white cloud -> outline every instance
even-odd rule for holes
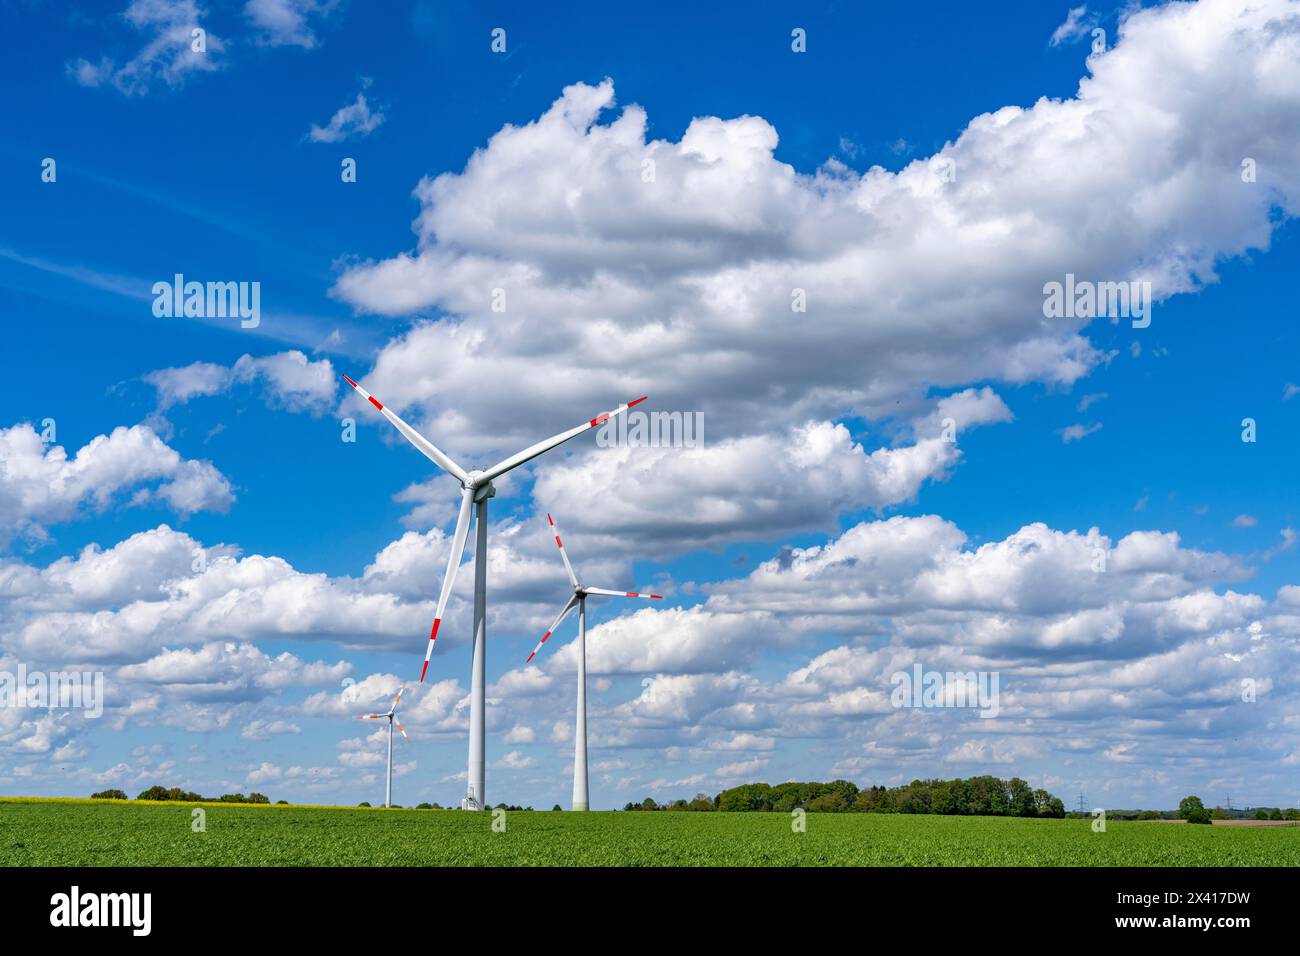
[[[385,122],[386,116],[379,108],[372,112],[364,92],[359,92],[354,101],[339,108],[333,115],[325,127],[313,124],[309,133],[309,138],[312,142],[323,143],[338,143],[353,137],[368,135]]]
[[[46,525],[75,519],[83,509],[104,510],[124,493],[136,488],[130,503],[136,505],[160,500],[181,515],[226,510],[234,499],[230,483],[210,462],[185,459],[146,425],[116,428],[108,435],[99,435],[69,458],[64,446],[46,443],[31,425],[21,424],[0,430],[0,546],[13,534],[44,538]]]
[[[769,758],[753,758],[748,760],[729,763],[718,767],[715,773],[716,777],[725,781],[752,777],[762,771],[769,762]]]
[[[253,741],[263,741],[278,735],[301,735],[301,728],[296,724],[283,720],[266,720],[258,719],[251,722],[243,728],[240,735],[241,739]]]
[[[21,563],[0,564],[0,589],[23,599],[0,609],[6,628],[5,643],[33,659],[67,664],[71,652],[81,661],[142,661],[170,645],[253,641],[274,636],[335,640],[346,645],[402,644],[427,631],[433,604],[427,600],[407,601],[380,589],[368,589],[353,579],[300,572],[281,557],[241,554],[226,545],[207,549],[191,537],[163,526],[133,537],[106,551],[87,548],[77,560],[61,559],[43,574]],[[115,576],[98,588],[85,581],[94,568],[111,567]]]
[[[532,728],[522,725],[516,725],[504,735],[503,741],[508,744],[531,744],[535,739],[535,733]]]
[[[545,509],[567,517],[567,523],[606,541],[616,539],[662,554],[760,537],[775,538],[799,531],[832,529],[841,512],[868,509],[881,510],[913,499],[925,481],[942,480],[961,458],[960,446],[940,435],[941,420],[960,415],[959,427],[978,425],[1011,417],[999,398],[971,399],[964,393],[944,400],[917,426],[921,436],[912,444],[866,451],[844,425],[813,421],[776,434],[729,439],[694,449],[625,447],[599,448],[548,464],[539,472],[533,495]],[[588,509],[585,502],[601,500],[601,509]],[[637,495],[621,494],[627,487],[637,487]]]
[[[934,413],[935,396],[984,382],[1072,384],[1107,356],[1089,342],[1083,320],[1044,320],[1042,285],[1067,274],[1150,281],[1158,301],[1214,281],[1219,261],[1268,247],[1277,224],[1300,208],[1300,172],[1290,160],[1300,145],[1300,128],[1287,120],[1295,95],[1296,11],[1280,0],[1254,4],[1173,4],[1131,13],[1108,52],[1091,58],[1075,96],[979,115],[944,149],[892,173],[876,167],[860,175],[833,164],[807,175],[775,159],[778,132],[759,116],[695,118],[677,141],[648,139],[649,117],[635,105],[615,111],[613,83],[571,85],[538,120],[502,128],[458,171],[419,182],[415,249],[344,270],[333,293],[361,311],[385,314],[431,313],[380,350],[366,386],[463,462],[510,452],[616,402],[648,393],[646,409],[704,412],[710,438],[703,449],[606,450],[581,444],[538,460],[538,500],[566,511],[576,495],[616,488],[686,488],[670,509],[626,495],[606,497],[618,535],[702,545],[829,527],[839,511],[906,503],[923,482],[946,476],[960,449],[913,430]],[[1233,174],[1241,158],[1214,145],[1251,142],[1262,178],[1248,191]],[[859,419],[880,424],[867,444],[839,423]],[[1202,104],[1242,102],[1225,129],[1221,113]],[[1151,137],[1189,146],[1150,153]],[[958,176],[945,182],[934,161],[954,162]],[[792,291],[806,292],[808,312],[792,312]],[[776,472],[770,501],[755,486]],[[492,311],[497,288],[505,294],[506,311]]]
[[[1085,425],[1081,423],[1074,424],[1064,428],[1060,432],[1063,444],[1069,444],[1073,442],[1078,441],[1100,430],[1103,426],[1099,421],[1090,425]]]
[[[1089,15],[1086,4],[1069,9],[1065,20],[1055,30],[1049,40],[1049,46],[1058,46],[1064,43],[1071,43],[1088,36],[1098,21],[1097,15]]]
[[[196,362],[186,366],[156,370],[145,375],[144,380],[156,389],[160,412],[198,397],[208,397],[229,391],[234,385],[260,383],[266,400],[273,407],[321,414],[334,402],[338,377],[329,359],[311,360],[298,349],[260,357],[244,354],[231,367],[205,362]]]
[[[259,31],[261,40],[269,46],[296,46],[308,49],[315,47],[318,41],[309,21],[314,17],[325,18],[337,8],[339,0],[248,0],[244,8],[245,15]]]
[[[535,757],[527,756],[516,750],[507,752],[504,756],[492,765],[494,769],[515,770],[530,768],[536,765]]]
[[[225,43],[208,29],[207,11],[194,0],[132,0],[121,16],[129,25],[147,37],[146,45],[122,65],[106,55],[96,64],[81,58],[68,65],[68,73],[79,83],[86,86],[111,85],[126,95],[143,95],[160,82],[171,88],[179,87],[192,74],[218,70],[222,64]],[[195,50],[195,30],[205,30],[202,38],[205,48],[201,53]]]
[[[310,664],[285,651],[273,659],[250,643],[212,642],[195,649],[164,650],[144,662],[121,667],[116,675],[130,682],[165,685],[172,696],[201,698],[242,696],[253,690],[260,697],[262,693],[299,685],[336,684],[351,672],[351,665],[341,662],[331,665],[320,661]]]

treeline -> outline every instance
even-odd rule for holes
[[[204,802],[217,802],[259,804],[270,804],[268,796],[256,792],[246,795],[240,793],[223,795],[215,798],[209,798],[176,787],[168,788],[156,785],[140,793],[135,799],[145,801]],[[90,794],[92,799],[113,799],[124,800],[129,799],[126,793],[117,788]],[[287,801],[278,801],[282,804]]]
[[[889,788],[882,786],[860,788],[845,779],[828,782],[790,782],[773,786],[765,783],[748,784],[725,790],[711,798],[705,794],[698,794],[690,801],[683,799],[660,805],[648,797],[640,803],[627,803],[625,811],[652,811],[790,812],[798,808],[813,812],[859,812],[1040,817],[1065,817],[1064,803],[1046,790],[1033,788],[1019,777],[1006,780],[991,776],[979,776],[965,779],[941,780],[915,780],[904,786]]]

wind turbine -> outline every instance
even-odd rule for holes
[[[485,805],[485,681],[486,595],[488,500],[496,495],[492,480],[646,400],[644,396],[526,448],[483,471],[467,471],[345,374],[345,380],[389,420],[412,445],[461,484],[462,496],[450,554],[425,655],[420,681],[424,680],[440,624],[458,570],[469,528],[471,506],[475,512],[476,534],[474,599],[474,629],[467,787],[468,792],[461,806],[467,809],[482,809]]]
[[[551,626],[542,637],[525,663],[530,663],[576,604],[579,612],[578,651],[578,671],[572,806],[573,811],[589,811],[586,717],[586,665],[585,642],[586,627],[585,600],[591,594],[633,598],[662,599],[661,595],[621,591],[581,585],[577,578],[552,517],[548,514],[548,521],[574,591]]]
[[[358,717],[359,720],[376,719],[388,719],[388,751],[385,807],[391,807],[393,726],[402,734],[403,738],[409,740],[409,738],[401,724],[395,720],[395,710],[406,688],[402,686],[399,690],[390,707],[389,711],[383,714],[371,714]]]

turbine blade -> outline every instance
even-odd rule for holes
[[[580,434],[605,422],[610,418],[625,412],[630,408],[646,400],[646,395],[611,411],[602,413],[589,421],[539,442],[493,466],[483,473],[483,480],[491,480],[507,472]]]
[[[401,734],[403,738],[409,740],[409,738],[400,722],[394,722],[397,729]]]
[[[575,588],[579,587],[579,583],[562,542],[561,538],[552,516],[548,513],[547,517],[553,532],[556,543],[562,557],[571,585]]]
[[[388,715],[374,714],[369,714],[356,717],[355,719],[361,720],[374,719],[383,719]]]
[[[470,523],[474,492],[467,488],[463,490],[462,499],[447,567],[427,647],[419,683],[423,683],[443,614],[453,586],[463,554]]]
[[[551,626],[542,637],[532,652],[528,657],[525,663],[529,663],[541,649],[544,644],[547,640],[558,627],[566,616],[576,605],[578,601],[577,594],[571,596],[566,604]]]
[[[442,469],[463,483],[467,477],[466,472],[447,455],[435,446],[396,414],[381,403],[365,389],[345,374],[345,379],[362,397],[366,399],[377,409],[419,450]]]
[[[634,598],[657,599],[662,599],[663,596],[649,593],[639,593],[613,590],[594,587],[588,587],[584,589],[589,593],[594,594],[607,595]]]
[[[394,712],[407,686],[403,685],[399,690],[390,708],[390,713]]]

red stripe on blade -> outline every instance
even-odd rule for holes
[[[436,635],[440,625],[440,618],[435,618],[432,626],[429,640],[432,642],[436,639]]]
[[[590,425],[593,427],[603,423],[609,418],[609,413],[604,413],[590,421]]]
[[[345,374],[343,376],[345,379],[352,387],[357,388],[357,383],[350,378],[350,377]]]
[[[540,643],[544,643],[548,639],[552,632],[548,631],[542,636]]]
[[[625,596],[632,597],[637,597],[640,595],[634,592],[625,592]]]
[[[663,599],[663,596],[654,594],[652,594],[648,596],[652,599]]]
[[[420,683],[423,683],[429,662],[426,660],[423,665],[420,679]]]
[[[629,403],[628,406],[630,408],[646,400],[647,400],[648,396],[643,396]]]
[[[375,398],[373,396],[369,396],[369,401],[378,409],[382,411],[384,406]]]

